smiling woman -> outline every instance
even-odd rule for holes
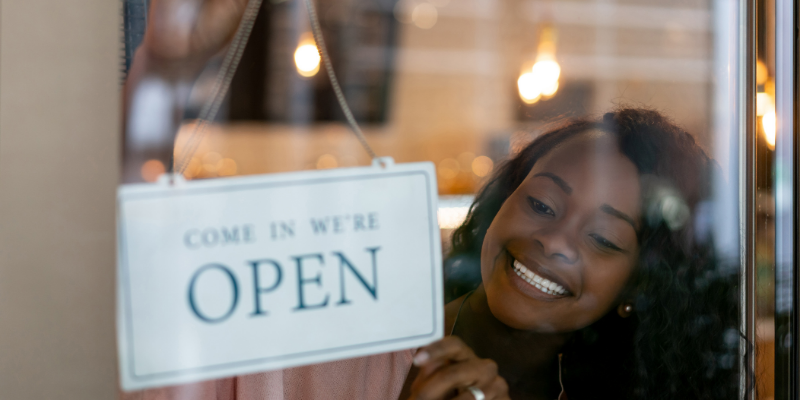
[[[716,166],[690,135],[653,110],[624,109],[606,114],[601,121],[575,120],[538,138],[500,168],[476,198],[466,222],[454,233],[452,258],[480,260],[481,282],[474,282],[475,290],[449,303],[450,329],[479,357],[495,360],[513,398],[554,398],[560,394],[571,399],[596,398],[736,398],[738,389],[738,329],[735,270],[716,259],[706,225],[710,217],[701,211],[710,198],[710,176]]]
[[[583,135],[572,138],[559,145],[535,164],[530,174],[504,203],[488,230],[481,255],[484,285],[492,312],[507,325],[518,329],[561,332],[580,329],[605,314],[615,301],[633,271],[638,251],[635,228],[629,215],[640,215],[640,187],[636,166],[616,148],[613,137],[598,131],[591,131]],[[519,272],[530,279],[532,283],[517,276]],[[546,283],[536,282],[537,277]]]

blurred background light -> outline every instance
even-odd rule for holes
[[[223,158],[220,163],[220,167],[217,173],[221,176],[231,176],[236,175],[238,167],[236,162],[230,158]]]
[[[411,19],[416,26],[422,29],[430,29],[437,23],[438,17],[438,11],[434,5],[427,3],[420,3],[414,7]]]
[[[760,58],[757,62],[756,71],[756,81],[758,85],[763,85],[768,81],[769,75],[769,71],[767,66]]]
[[[460,165],[458,161],[452,158],[444,158],[438,165],[437,171],[439,176],[444,179],[452,179],[456,177],[460,169]]]
[[[201,175],[203,167],[201,161],[198,157],[194,156],[190,160],[184,172],[184,176],[186,179],[190,179],[198,177]]]
[[[485,156],[478,156],[473,160],[472,165],[472,170],[475,175],[479,177],[484,177],[488,175],[492,172],[494,165],[493,161],[489,157]]]
[[[764,132],[764,136],[769,148],[773,151],[775,149],[776,135],[776,115],[774,109],[772,111],[765,113],[762,117],[762,127]]]
[[[310,33],[306,33],[301,38],[294,54],[294,59],[297,70],[300,75],[304,77],[312,77],[318,73],[320,66],[321,57],[318,49],[312,35]]]
[[[317,169],[330,169],[338,167],[338,163],[337,158],[330,154],[323,154],[317,159],[316,166]]]
[[[766,65],[762,69],[763,62],[759,61],[759,68],[757,68],[757,75],[762,73],[766,76],[757,76],[758,84],[764,86],[764,91],[756,93],[756,115],[761,118],[761,124],[765,140],[770,150],[774,150],[776,137],[776,120],[774,92],[774,82],[767,75]]]
[[[518,79],[517,83],[520,97],[526,104],[533,104],[543,97],[546,98],[552,97],[558,91],[561,68],[555,57],[555,28],[549,25],[545,25],[542,29],[538,46],[536,61],[529,72],[523,72]]]
[[[155,182],[158,178],[158,177],[166,172],[166,169],[164,165],[161,161],[155,159],[151,159],[143,163],[141,169],[141,175],[143,180],[147,182]]]
[[[222,157],[219,153],[215,152],[207,152],[202,158],[202,165],[203,171],[206,175],[211,176],[217,176],[218,172],[222,166]]]
[[[770,112],[774,111],[775,107],[773,98],[767,93],[763,92],[759,92],[756,99],[757,105],[756,104],[757,110],[757,115],[762,116]]]
[[[520,76],[517,82],[520,98],[527,104],[532,104],[538,101],[541,96],[541,91],[540,82],[536,78],[532,72],[528,72],[520,75]]]
[[[469,208],[475,197],[471,195],[462,195],[460,196],[440,196],[439,198],[437,216],[440,229],[455,229],[463,223],[468,214]]]

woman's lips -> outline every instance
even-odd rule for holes
[[[528,294],[533,297],[545,300],[554,300],[563,298],[573,295],[570,291],[561,284],[545,277],[535,272],[533,268],[529,268],[514,258],[509,252],[506,253],[508,262],[506,264],[507,274],[512,284],[523,292]]]
[[[517,275],[524,279],[525,281],[541,291],[548,294],[560,296],[566,296],[569,292],[564,287],[541,276],[529,269],[517,260],[514,260],[512,266]]]

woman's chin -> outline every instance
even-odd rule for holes
[[[527,304],[520,304],[519,300],[515,300],[513,295],[500,288],[494,288],[487,284],[486,290],[488,306],[493,316],[499,321],[505,325],[513,329],[543,333],[557,333],[556,324],[544,315],[530,315]]]

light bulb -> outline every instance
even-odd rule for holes
[[[542,95],[549,97],[555,94],[558,88],[558,80],[561,72],[559,64],[554,59],[545,59],[536,62],[532,68],[532,72],[539,83],[539,87],[541,91]]]
[[[527,104],[532,104],[538,101],[541,96],[542,92],[539,80],[537,78],[532,72],[527,72],[520,76],[517,83],[520,97]]]
[[[297,70],[300,75],[304,77],[312,77],[319,71],[321,58],[318,50],[313,39],[303,39],[299,44],[294,54],[294,58]]]

